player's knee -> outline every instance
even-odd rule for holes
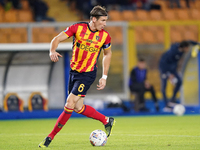
[[[74,107],[74,111],[77,112],[81,111],[83,109],[83,105],[79,105],[81,106],[76,106]]]
[[[67,101],[65,105],[68,109],[69,108],[74,109],[76,102],[72,99],[67,99]]]

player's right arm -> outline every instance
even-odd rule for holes
[[[56,51],[57,48],[59,43],[74,35],[76,32],[78,26],[76,25],[78,24],[74,24],[67,28],[65,30],[55,37],[53,39],[51,42],[50,47],[50,59],[54,62],[55,62],[59,61],[59,57],[62,57],[62,55],[61,55],[57,52]]]
[[[67,39],[68,37],[64,34],[66,33],[62,32],[61,33],[52,39],[50,46],[50,53],[49,54],[51,61],[55,62],[59,61],[59,57],[62,57],[62,55],[61,55],[57,52],[56,51],[57,48],[59,43]]]

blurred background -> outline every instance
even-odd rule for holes
[[[105,29],[109,32],[112,38],[112,48],[113,54],[106,88],[100,92],[96,90],[97,83],[102,74],[102,53],[99,59],[97,79],[91,87],[85,99],[85,103],[91,105],[105,114],[110,115],[167,114],[161,109],[165,106],[162,99],[160,77],[158,63],[163,52],[167,50],[172,43],[179,42],[186,40],[200,41],[200,0],[94,0],[0,0],[0,111],[0,119],[25,118],[32,118],[57,117],[63,108],[67,94],[67,88],[69,73],[69,62],[71,57],[72,43],[72,37],[59,45],[58,50],[63,56],[58,63],[52,63],[49,58],[48,52],[50,42],[52,38],[69,26],[76,22],[83,21],[89,21],[89,11],[96,5],[101,5],[106,7],[109,15],[109,20]],[[192,57],[189,51],[181,61],[178,69],[183,78],[183,84],[177,98],[178,102],[186,106],[186,113],[192,114],[196,114],[200,113],[199,85],[199,55]],[[158,101],[159,109],[157,112],[149,92],[145,92],[145,105],[148,111],[142,112],[136,110],[135,105],[137,100],[137,96],[129,91],[129,79],[132,68],[136,66],[139,57],[143,57],[146,61],[148,72],[148,80],[154,87]],[[174,85],[169,82],[167,88],[167,96],[171,98]],[[190,47],[191,51],[194,48]]]

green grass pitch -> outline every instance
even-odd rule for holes
[[[104,147],[92,147],[89,141],[89,136],[92,131],[96,129],[104,129],[103,125],[98,121],[87,118],[71,118],[61,131],[55,138],[47,149],[58,150],[93,150],[97,149],[106,150],[200,150],[200,116],[184,116],[180,117],[174,116],[148,116],[144,117],[116,117],[116,123],[114,127],[113,132],[107,143]],[[42,119],[40,120],[20,120],[4,121],[0,121],[0,150],[39,150],[38,145],[47,135],[52,129],[57,119]]]

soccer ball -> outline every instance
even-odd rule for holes
[[[90,143],[94,146],[104,146],[106,144],[107,140],[107,136],[105,132],[101,130],[94,130],[90,135],[89,140],[90,138]]]
[[[185,112],[185,107],[183,105],[179,104],[175,105],[175,107],[173,109],[173,113],[178,116],[182,116]]]

